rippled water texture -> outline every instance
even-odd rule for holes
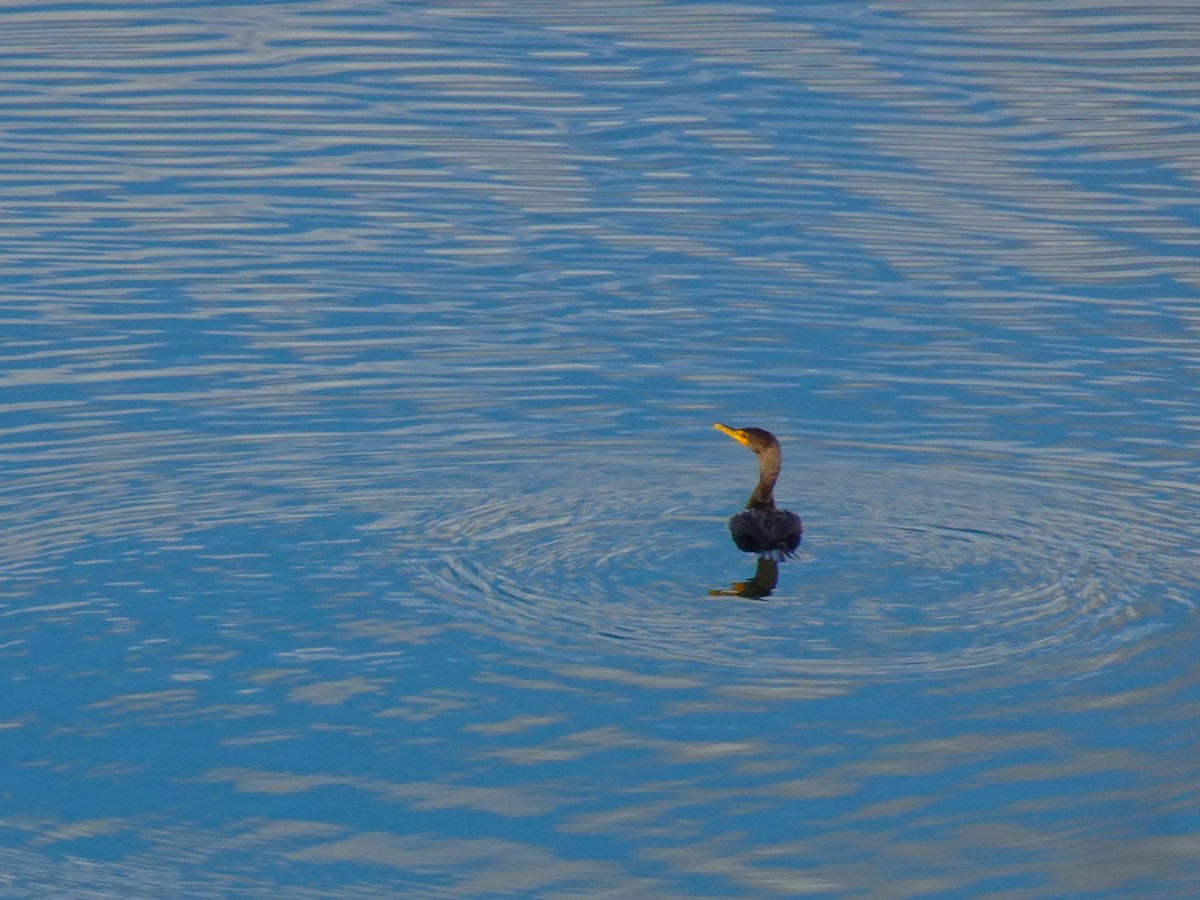
[[[0,893],[6,896],[557,896],[1184,897],[1200,892],[1196,570],[1200,561],[1199,77],[1200,13],[1185,5],[1022,4],[332,3],[8,6],[0,13],[0,328],[0,654],[5,668]],[[777,498],[806,522],[798,557],[769,572],[732,547],[726,525],[753,487],[755,458],[710,425],[769,427],[785,448]]]

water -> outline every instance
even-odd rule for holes
[[[1065,2],[965,10],[940,4],[297,3],[6,7],[0,154],[3,177],[0,637],[7,682],[0,718],[6,749],[0,892],[7,896],[1186,896],[1200,888],[1197,743],[1198,336],[1196,15],[1190,8]],[[714,420],[773,429],[785,446],[779,499],[805,517],[805,542],[764,601],[720,594],[755,573],[724,528],[753,485],[754,458],[710,428]]]

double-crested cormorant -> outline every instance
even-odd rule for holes
[[[800,543],[803,529],[800,517],[791,511],[776,507],[773,492],[781,467],[781,449],[778,441],[772,433],[759,428],[735,429],[716,422],[715,428],[752,450],[758,457],[760,474],[758,483],[745,508],[730,519],[729,526],[734,543],[742,551],[756,554],[761,558],[779,560],[792,556]]]

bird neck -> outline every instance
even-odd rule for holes
[[[771,448],[759,454],[759,466],[760,470],[759,481],[746,506],[751,509],[774,510],[775,506],[773,491],[781,468],[781,454],[777,448]]]

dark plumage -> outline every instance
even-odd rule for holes
[[[741,551],[757,554],[761,558],[779,560],[793,556],[800,543],[803,530],[800,517],[791,511],[776,507],[773,492],[781,468],[781,448],[774,434],[759,428],[736,429],[717,423],[714,427],[750,449],[757,455],[759,463],[759,480],[744,509],[729,520],[729,527],[734,542]]]

